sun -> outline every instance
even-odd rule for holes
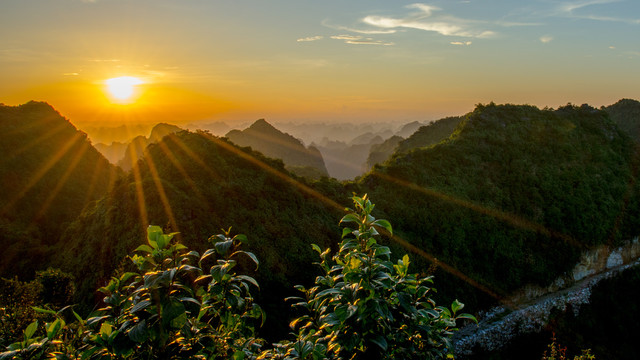
[[[136,86],[145,83],[140,79],[135,77],[127,76],[120,76],[122,77],[111,78],[105,81],[107,86],[107,90],[112,97],[117,101],[121,102],[125,102],[131,99],[134,94]]]

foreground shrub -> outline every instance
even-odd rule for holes
[[[0,358],[32,359],[53,358],[111,359],[116,358],[141,359],[205,359],[434,359],[451,357],[450,338],[459,319],[475,319],[470,315],[457,313],[464,306],[456,300],[449,309],[437,306],[431,297],[434,292],[431,277],[420,277],[409,272],[409,256],[405,256],[395,264],[391,262],[389,248],[378,244],[379,231],[392,232],[390,222],[371,216],[374,206],[366,196],[353,198],[355,208],[340,221],[345,225],[339,250],[335,255],[312,244],[313,249],[320,255],[321,274],[311,289],[295,286],[304,296],[288,299],[304,313],[289,324],[296,339],[283,341],[264,351],[265,341],[256,337],[256,330],[264,324],[265,314],[254,301],[250,291],[260,289],[254,278],[236,273],[235,268],[247,270],[260,264],[255,255],[239,249],[247,239],[242,235],[231,236],[229,231],[208,239],[214,247],[201,254],[173,241],[175,233],[165,234],[158,226],[149,226],[147,233],[147,243],[138,247],[130,259],[139,272],[125,272],[113,277],[108,285],[99,289],[104,295],[104,307],[85,320],[68,306],[57,312],[36,307],[39,312],[50,317],[42,326],[38,321],[29,324],[21,340],[10,345]],[[70,325],[65,322],[65,313],[71,313],[77,321]]]
[[[388,221],[374,218],[371,214],[374,206],[366,196],[353,198],[355,208],[340,221],[345,225],[339,251],[331,257],[329,248],[323,251],[317,246],[312,246],[320,255],[322,274],[316,278],[315,286],[309,289],[298,286],[304,297],[289,298],[297,302],[293,305],[307,313],[289,324],[298,336],[296,342],[283,344],[273,352],[286,358],[385,359],[427,359],[444,358],[450,354],[450,337],[456,329],[456,319],[474,319],[470,314],[456,314],[464,305],[457,301],[452,304],[451,310],[437,306],[431,297],[435,290],[431,288],[432,278],[409,273],[410,258],[406,255],[394,265],[390,260],[390,251],[388,247],[379,245],[376,239],[380,230],[392,233],[392,227]]]

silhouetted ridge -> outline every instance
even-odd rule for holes
[[[129,171],[142,156],[144,151],[148,145],[159,142],[164,136],[184,130],[181,128],[174,125],[163,123],[159,123],[152,128],[149,137],[142,136],[138,136],[131,140],[131,141],[127,146],[121,159],[116,164],[126,171]],[[112,146],[117,146],[117,143],[113,143]]]
[[[32,101],[19,106],[0,106],[0,201],[0,246],[3,250],[0,256],[0,276],[29,276],[46,265],[46,257],[50,247],[56,245],[66,226],[75,219],[86,205],[106,194],[118,175],[117,170],[92,146],[85,133],[79,131],[47,103]]]
[[[639,144],[640,142],[640,101],[629,99],[623,99],[610,106],[603,108],[617,125]]]
[[[424,147],[436,144],[448,138],[463,119],[463,117],[448,117],[433,122],[429,124],[420,127],[407,138],[399,143],[396,151],[401,152],[406,152],[416,148]]]
[[[285,164],[289,170],[299,175],[314,178],[318,178],[328,175],[323,158],[319,151],[315,148],[306,148],[301,141],[290,135],[280,131],[263,119],[259,119],[245,130],[233,130],[227,133],[226,137],[233,142],[241,146],[248,146],[270,157],[281,159]]]

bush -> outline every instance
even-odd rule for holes
[[[256,337],[256,330],[264,324],[265,315],[260,307],[253,302],[252,289],[259,289],[258,283],[249,275],[237,275],[234,269],[259,265],[255,255],[239,249],[247,239],[242,235],[230,236],[230,230],[209,239],[214,247],[200,254],[174,241],[175,233],[165,234],[159,226],[149,226],[147,233],[147,244],[140,245],[130,259],[140,272],[126,272],[113,277],[108,285],[99,289],[104,295],[105,306],[85,320],[68,307],[57,312],[36,308],[51,320],[41,327],[38,321],[31,323],[23,333],[23,338],[9,346],[0,358],[63,358],[104,359],[118,358],[209,359],[321,359],[330,358],[371,359],[384,358],[429,359],[450,357],[450,338],[459,319],[474,319],[470,314],[456,314],[464,306],[456,300],[449,309],[436,306],[432,298],[431,277],[422,278],[408,271],[410,261],[407,255],[393,265],[388,247],[378,245],[376,238],[380,231],[392,231],[390,222],[371,216],[374,205],[365,197],[353,197],[355,209],[341,219],[341,223],[355,228],[344,227],[339,251],[331,257],[329,248],[323,251],[316,245],[311,245],[320,256],[322,272],[311,289],[295,286],[305,297],[289,298],[305,313],[290,323],[296,339],[273,344],[273,349],[262,350],[266,341]],[[67,326],[63,314],[71,311],[77,322]],[[53,276],[64,281],[64,276]]]

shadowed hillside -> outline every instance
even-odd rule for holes
[[[77,217],[85,206],[108,192],[119,173],[92,145],[84,133],[79,131],[47,103],[33,101],[19,106],[0,106],[0,183],[0,246],[3,250],[0,256],[0,275],[5,276],[19,275],[29,277],[45,263],[49,247],[56,245],[65,227]]]
[[[367,169],[371,169],[374,165],[383,163],[392,156],[395,152],[406,152],[415,148],[430,146],[448,138],[454,131],[457,125],[462,121],[462,117],[447,117],[423,126],[419,122],[414,122],[407,124],[401,128],[397,135],[387,139],[384,143],[378,144],[372,146],[367,161]],[[401,134],[409,134],[404,136]]]
[[[131,140],[131,141],[127,146],[121,158],[116,164],[126,171],[130,170],[140,158],[148,145],[159,141],[165,136],[169,134],[178,132],[184,130],[174,125],[163,123],[159,123],[153,127],[149,136],[150,137],[138,136]],[[111,145],[116,146],[117,142]]]
[[[119,182],[110,194],[83,213],[65,234],[65,247],[58,266],[77,275],[83,282],[78,286],[85,295],[110,276],[124,258],[144,237],[147,224],[158,224],[182,233],[181,242],[195,250],[206,249],[208,237],[232,226],[232,232],[246,234],[249,240],[248,249],[259,255],[260,263],[258,278],[263,285],[261,295],[267,299],[261,303],[288,308],[282,303],[283,293],[293,292],[292,285],[312,280],[315,268],[307,266],[313,261],[311,243],[328,246],[338,229],[336,220],[343,208],[290,178],[281,160],[270,159],[247,148],[239,148],[228,141],[203,132],[194,133],[182,132],[167,136],[157,144],[151,145],[128,177]],[[348,201],[348,195],[339,184],[326,179],[315,184],[324,193]]]
[[[629,99],[622,99],[614,104],[603,108],[609,115],[614,122],[633,139],[638,143],[640,143],[640,101]]]
[[[226,137],[234,143],[240,146],[248,146],[272,158],[282,159],[288,169],[296,174],[313,178],[318,178],[328,175],[323,158],[318,149],[312,146],[306,148],[301,141],[288,134],[281,132],[263,119],[259,119],[245,130],[233,130],[226,134]]]

